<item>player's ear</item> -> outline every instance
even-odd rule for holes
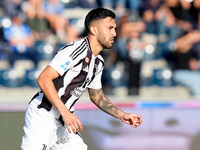
[[[98,34],[97,33],[97,29],[96,26],[91,26],[90,28],[90,32],[94,35]]]

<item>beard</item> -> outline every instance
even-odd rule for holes
[[[103,46],[101,47],[108,49],[112,48],[113,45],[110,41],[110,39],[106,39],[105,37],[101,36],[98,38],[98,42]]]

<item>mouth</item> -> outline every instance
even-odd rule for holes
[[[110,41],[112,43],[114,43],[114,38],[111,38]]]

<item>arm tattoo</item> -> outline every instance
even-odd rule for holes
[[[115,106],[114,106],[103,92],[102,89],[96,90],[97,89],[93,90],[95,89],[89,89],[89,92],[90,98],[94,104],[98,106],[100,109],[109,114],[113,116],[114,117],[119,118],[119,109]]]

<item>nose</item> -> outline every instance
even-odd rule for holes
[[[116,31],[114,28],[113,35],[115,38],[117,36]]]

